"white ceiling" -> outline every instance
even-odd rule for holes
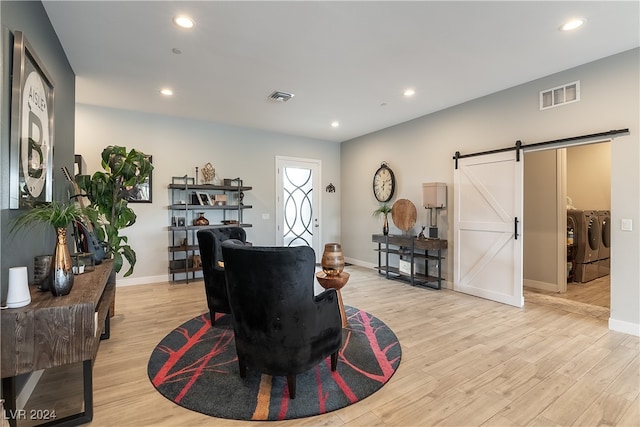
[[[343,141],[594,60],[640,46],[638,1],[535,2],[383,1],[370,2],[322,1],[257,2],[185,1],[44,1],[44,6],[77,77],[76,102],[202,120],[333,141]],[[557,30],[566,19],[579,16],[587,19],[587,24],[573,33],[564,33]],[[176,14],[189,14],[197,23],[193,30],[180,29],[171,23]],[[294,93],[296,97],[285,103],[270,101],[267,96],[275,90]],[[159,90],[166,86],[175,90],[172,98],[161,97]],[[413,98],[403,98],[404,89],[411,87],[417,92]],[[342,124],[338,129],[329,125],[336,119]],[[171,53],[174,47],[183,53]]]

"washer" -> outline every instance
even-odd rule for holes
[[[601,230],[601,234],[600,245],[598,255],[599,260],[598,263],[598,277],[603,277],[610,274],[610,252],[611,218],[609,210],[601,210],[597,212]]]
[[[597,212],[599,221],[601,234],[599,250],[598,255],[599,260],[606,259],[610,257],[610,237],[611,233],[610,226],[611,219],[609,210],[601,210]]]
[[[576,249],[576,265],[575,280],[582,283],[590,281],[599,277],[599,252],[601,236],[601,229],[597,211],[585,210],[567,210],[567,217],[571,218],[576,225],[575,233]]]
[[[599,260],[600,236],[600,225],[596,211],[576,210],[569,210],[566,215],[572,218],[576,226],[574,231],[575,241],[577,246],[576,263],[587,263]]]

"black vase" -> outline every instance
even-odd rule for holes
[[[383,224],[383,235],[387,236],[389,231],[388,220],[389,219],[385,216]]]

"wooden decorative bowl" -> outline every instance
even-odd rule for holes
[[[391,213],[393,222],[396,226],[398,228],[403,231],[407,231],[415,225],[417,217],[417,211],[415,206],[410,200],[406,199],[399,199],[393,204]]]

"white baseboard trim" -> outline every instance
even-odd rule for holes
[[[131,278],[118,278],[116,282],[116,287],[121,287],[138,285],[155,283],[166,282],[170,281],[169,273],[165,275],[151,276]]]
[[[370,263],[363,261],[351,258],[345,257],[345,262],[355,265],[367,268],[369,268],[373,269],[377,267],[377,264]]]
[[[523,279],[523,286],[552,292],[558,292],[558,286],[552,283],[538,281],[527,279]]]
[[[608,325],[610,330],[624,333],[636,336],[640,336],[640,324],[635,324],[610,318],[609,317]]]
[[[25,384],[22,388],[18,394],[16,398],[16,409],[21,411],[25,407],[27,402],[35,389],[36,386],[43,374],[45,370],[39,370],[31,373]]]

